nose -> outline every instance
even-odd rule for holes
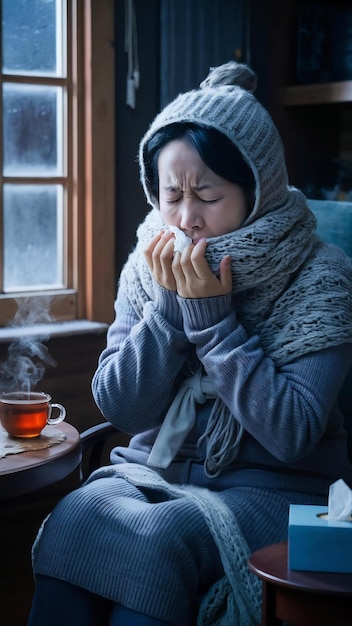
[[[199,204],[195,199],[189,198],[184,198],[181,205],[180,210],[180,228],[185,231],[189,231],[200,230],[204,226],[204,222]]]

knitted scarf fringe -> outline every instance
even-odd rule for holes
[[[237,422],[219,397],[217,397],[210,415],[207,426],[205,431],[198,441],[198,448],[205,442],[206,450],[204,468],[205,474],[211,478],[218,476],[224,466],[231,464],[235,459],[237,455],[244,430],[242,425]]]

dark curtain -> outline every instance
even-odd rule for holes
[[[249,21],[250,5],[250,0],[161,0],[161,63],[160,106],[163,107],[179,93],[196,87],[207,74],[210,67],[221,64],[229,60],[234,59],[250,63]]]

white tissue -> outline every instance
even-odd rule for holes
[[[352,491],[342,479],[340,479],[330,485],[329,489],[328,504],[328,519],[333,520],[350,520],[352,511]]]
[[[176,226],[171,225],[169,228],[174,234],[175,236],[174,252],[179,251],[181,254],[184,249],[185,248],[192,243],[192,239],[189,237],[181,230]]]

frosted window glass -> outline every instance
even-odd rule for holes
[[[65,3],[61,0],[2,0],[2,53],[3,71],[7,73],[38,74],[55,76],[61,76],[63,71],[62,54],[62,10]]]
[[[39,186],[6,184],[4,190],[4,292],[29,289],[59,287],[63,287],[63,191],[60,185],[43,185]]]
[[[63,111],[63,92],[61,87],[16,85],[5,83],[3,87],[3,167],[5,176],[56,175],[63,175],[63,143],[62,139],[63,125],[62,115]]]

